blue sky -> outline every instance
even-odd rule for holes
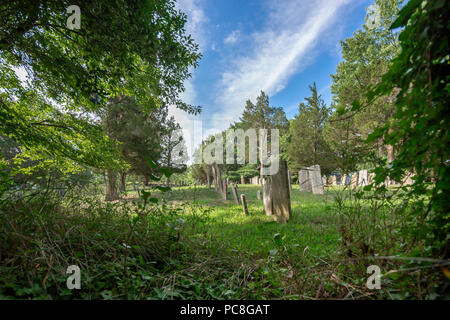
[[[185,83],[186,90],[181,97],[188,103],[203,106],[201,116],[193,117],[179,110],[171,110],[184,129],[184,133],[189,151],[204,138],[209,135],[228,128],[229,124],[239,119],[248,98],[253,101],[262,89],[270,96],[270,105],[284,108],[288,118],[292,118],[298,111],[298,104],[311,94],[308,86],[315,82],[326,103],[330,105],[331,99],[330,85],[331,81],[330,74],[334,73],[337,65],[341,61],[340,48],[340,41],[350,36],[363,25],[367,7],[372,4],[373,0],[185,0],[178,0],[178,8],[188,15],[187,30],[199,44],[203,56],[197,68],[192,70],[193,77]],[[198,129],[200,123],[202,127],[202,135]]]

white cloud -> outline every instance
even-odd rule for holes
[[[224,43],[227,44],[232,44],[237,43],[240,32],[239,30],[235,30],[229,34],[224,40]]]
[[[261,89],[270,96],[275,94],[283,89],[290,77],[299,72],[312,61],[312,53],[322,34],[336,23],[338,10],[351,1],[349,0],[338,0],[294,1],[280,2],[276,1],[268,6],[272,9],[267,20],[267,27],[264,31],[252,34],[253,42],[250,49],[251,55],[230,59],[232,66],[222,73],[222,78],[217,93],[217,102],[221,107],[213,117],[212,127],[224,129],[230,124],[222,119],[232,119],[236,121],[240,115],[247,99],[255,100]]]
[[[204,26],[209,20],[205,14],[200,4],[201,0],[178,0],[176,3],[176,8],[187,14],[186,32],[192,35],[193,39],[198,43],[201,51],[206,47],[206,37],[205,30]]]

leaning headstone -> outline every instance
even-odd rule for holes
[[[299,175],[298,179],[299,181],[299,185],[300,191],[312,191],[312,188],[310,179],[309,174],[309,170],[305,169],[303,169],[299,171]]]
[[[257,192],[257,198],[258,200],[262,200],[262,192],[263,191],[259,190]]]
[[[248,210],[246,200],[246,198],[244,194],[240,194],[242,195],[240,196],[242,204],[243,212],[246,215],[248,215]]]
[[[358,185],[361,186],[366,186],[368,183],[368,171],[366,170],[360,170],[358,176]]]
[[[324,193],[323,182],[321,175],[320,169],[320,165],[315,165],[311,167],[309,167],[309,175],[313,194],[322,194]]]
[[[266,215],[272,216],[274,220],[282,223],[286,223],[289,220],[291,212],[290,195],[289,187],[288,183],[287,164],[285,160],[279,160],[279,170],[277,174],[266,177],[263,185],[264,193],[264,211]]]
[[[239,198],[236,186],[235,184],[232,184],[232,193],[236,204],[240,204],[239,199]]]

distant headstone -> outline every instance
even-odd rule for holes
[[[336,176],[335,175],[331,175],[328,180],[328,184],[331,185],[335,185],[337,184],[336,180]]]
[[[245,184],[245,177],[244,176],[240,176],[241,182],[241,184]]]
[[[407,173],[403,181],[403,185],[412,185],[414,182],[413,178],[412,180],[412,175],[411,173]]]
[[[279,160],[279,169],[277,174],[266,177],[263,186],[264,192],[263,196],[264,204],[264,211],[266,215],[272,216],[274,220],[282,223],[286,223],[289,220],[291,212],[290,195],[287,170],[287,164],[285,160]]]
[[[223,199],[223,200],[227,201],[228,187],[228,183],[226,181],[222,180],[222,193],[221,191]]]
[[[257,192],[257,198],[258,200],[262,200],[263,194],[262,196],[262,192],[263,191],[259,190]]]
[[[246,198],[244,194],[240,194],[242,195],[240,196],[242,204],[243,212],[246,215],[248,215],[248,210],[246,200]]]
[[[236,204],[240,204],[239,199],[239,198],[236,186],[237,185],[233,184],[231,185],[232,191],[232,193]]]
[[[345,186],[346,184],[347,186],[347,176],[345,173],[343,176],[342,174],[341,181],[341,185]]]
[[[298,179],[299,181],[299,185],[300,191],[312,191],[312,187],[309,175],[309,170],[305,169],[303,169],[299,171],[299,175]]]
[[[376,174],[371,172],[369,173],[368,174],[368,178],[367,183],[370,184],[374,182],[375,175]]]
[[[358,176],[358,185],[361,186],[366,186],[368,183],[368,170],[360,170]]]
[[[321,175],[320,166],[318,165],[313,165],[315,166],[309,167],[309,175],[313,194],[322,194],[324,193],[323,182]]]
[[[351,180],[350,185],[352,189],[356,188],[356,187],[358,184],[358,172],[353,172],[351,175]]]
[[[290,190],[292,190],[291,179],[291,175],[289,170],[287,170],[288,179],[289,189]]]

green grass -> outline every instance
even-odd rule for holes
[[[88,196],[76,192],[61,203],[59,198],[37,198],[28,202],[0,202],[0,221],[0,297],[26,299],[287,299],[312,299],[335,298],[364,299],[402,297],[413,296],[415,282],[403,283],[388,277],[384,280],[382,290],[370,291],[364,286],[367,279],[366,268],[375,262],[364,258],[375,253],[397,252],[404,240],[400,235],[387,233],[370,236],[373,231],[385,230],[381,226],[392,222],[390,210],[379,208],[373,211],[369,201],[358,202],[349,191],[336,187],[327,189],[324,195],[316,195],[298,190],[295,184],[291,193],[291,216],[288,224],[280,224],[263,214],[262,200],[257,200],[258,185],[239,185],[239,193],[246,194],[249,214],[244,216],[241,205],[234,204],[231,194],[225,202],[218,193],[203,186],[174,188],[170,194],[151,190],[151,196],[160,199],[159,203],[145,206],[135,192],[127,191],[119,202],[105,203],[99,194]],[[83,289],[78,292],[65,289],[65,270],[69,264],[78,264],[83,271]],[[401,268],[397,262],[375,261],[386,271]],[[424,294],[435,282],[428,281],[420,285]],[[336,195],[345,198],[339,206],[335,200]],[[376,251],[367,253],[366,246]]]

